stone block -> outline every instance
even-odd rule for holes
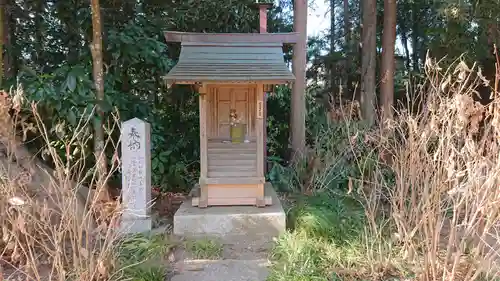
[[[130,234],[149,233],[152,229],[152,221],[151,217],[143,217],[141,218],[122,218],[121,222],[120,223],[120,233],[124,235]]]
[[[279,199],[275,191],[270,183],[266,183],[265,188],[265,195],[272,197],[272,205],[261,208],[253,206],[222,206],[203,208],[193,207],[190,200],[185,200],[174,216],[174,234],[179,236],[196,237],[209,236],[213,237],[236,236],[245,236],[249,239],[261,239],[266,236],[270,241],[284,232],[286,227],[286,215]]]

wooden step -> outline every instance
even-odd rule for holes
[[[256,153],[238,153],[240,152],[234,153],[227,153],[229,152],[219,153],[209,152],[207,156],[208,157],[208,161],[215,160],[234,160],[232,161],[241,160],[251,160],[256,161],[257,157]]]
[[[246,178],[240,177],[241,178],[226,177],[220,178],[210,177],[205,179],[205,183],[208,184],[238,184],[236,185],[245,184],[256,184],[265,183],[265,178],[253,177],[244,177]]]
[[[257,173],[255,169],[251,170],[245,171],[229,171],[225,170],[217,171],[209,171],[208,174],[208,178],[243,178],[256,177]]]
[[[227,159],[214,157],[210,158],[209,156],[208,161],[208,167],[217,166],[231,166],[256,167],[256,157],[248,158],[243,158],[241,159],[235,156],[235,158],[231,158]]]
[[[256,171],[256,166],[236,166],[238,165],[230,166],[210,166],[209,164],[208,170],[209,174],[211,172],[240,172],[244,173],[249,172],[255,173]]]
[[[257,147],[255,143],[243,143],[239,144],[225,143],[208,143],[208,154],[224,154],[228,153],[239,154],[256,154],[257,150]]]
[[[230,149],[255,149],[257,148],[257,144],[255,142],[251,143],[231,143],[213,142],[208,142],[207,148],[208,146],[209,150],[210,148],[221,149],[227,148]]]
[[[208,153],[224,153],[243,154],[256,154],[257,152],[257,148],[249,147],[225,147],[223,148],[208,148]]]

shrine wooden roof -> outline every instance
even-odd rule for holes
[[[192,42],[188,42],[182,42],[180,58],[177,64],[166,76],[167,83],[174,83],[185,84],[201,82],[214,83],[247,83],[252,82],[259,83],[282,84],[296,80],[284,61],[283,49],[283,43],[275,42],[266,43],[264,42]]]

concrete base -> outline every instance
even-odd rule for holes
[[[180,207],[174,216],[174,235],[197,237],[204,236],[220,237],[225,236],[243,235],[250,239],[268,237],[269,240],[280,235],[285,231],[286,223],[286,215],[274,189],[270,183],[266,183],[265,188],[265,196],[271,196],[273,205],[262,208],[251,206],[226,206],[202,208],[193,207],[190,200],[186,200]]]
[[[120,230],[119,232],[124,235],[131,234],[149,233],[152,229],[152,221],[151,217],[138,217],[136,218],[122,218],[122,220],[120,224]]]
[[[198,280],[203,281],[263,281],[267,279],[269,268],[268,270],[269,264],[267,260],[237,260],[226,259],[222,260],[197,260],[185,261],[179,267],[183,269],[178,271],[178,275],[172,277],[171,281],[194,281]]]

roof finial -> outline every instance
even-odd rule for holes
[[[255,6],[256,5],[259,9],[259,32],[262,33],[267,33],[267,10],[273,7],[273,3],[271,2],[261,2],[258,0],[256,0]]]

